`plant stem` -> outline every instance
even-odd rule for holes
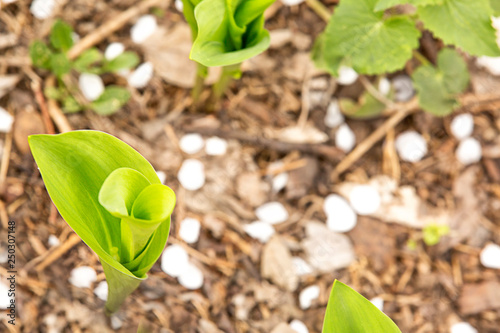
[[[240,64],[233,64],[235,65],[224,66],[220,77],[217,83],[214,84],[212,90],[212,99],[213,105],[219,102],[222,96],[229,86],[233,79],[237,77],[241,74],[240,71]]]
[[[430,62],[423,54],[416,50],[415,49],[413,53],[415,58],[423,65],[428,65],[432,64]]]
[[[329,21],[332,14],[331,13],[329,9],[322,3],[318,0],[306,0],[306,4],[319,16],[325,21],[327,22]]]
[[[191,93],[192,98],[193,102],[193,105],[196,105],[199,101],[199,99],[204,87],[204,82],[207,75],[207,67],[199,63],[197,63],[197,70],[195,82],[194,86]]]

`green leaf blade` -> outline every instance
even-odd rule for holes
[[[433,5],[442,3],[443,0],[379,0],[375,7],[375,11],[381,11],[398,5],[407,4],[411,4],[415,6],[420,6]]]
[[[353,333],[402,333],[391,319],[378,309],[369,301],[361,295],[346,285],[336,280],[333,285],[326,311],[322,333],[342,333],[346,332]]]
[[[495,30],[492,25],[491,17],[493,13],[488,0],[477,0],[473,1],[465,0],[443,0],[443,4],[433,5],[418,8],[418,14],[427,29],[431,30],[435,36],[443,40],[444,44],[449,44],[457,46],[472,55],[496,57],[500,56],[500,50],[496,42]]]
[[[69,50],[73,45],[73,40],[72,36],[73,30],[69,25],[61,20],[57,20],[55,24],[53,25],[50,36],[50,40],[53,47],[58,50],[65,52]]]
[[[91,66],[96,63],[102,61],[103,57],[102,53],[96,48],[90,48],[82,53],[78,58],[74,61],[73,66],[78,72],[83,73],[88,73],[93,72]]]
[[[52,52],[46,44],[41,41],[35,40],[30,46],[29,51],[31,60],[34,66],[40,68],[47,69],[51,69],[51,60]]]
[[[103,71],[117,72],[118,71],[135,67],[139,62],[140,60],[138,56],[135,52],[126,51],[107,63],[103,66]]]
[[[96,100],[91,103],[90,106],[95,112],[101,115],[109,115],[114,113],[119,110],[122,106],[126,104],[130,98],[130,92],[125,88],[117,86],[108,86],[100,97]]]
[[[55,53],[57,54],[52,54],[50,58],[50,66],[54,74],[59,77],[63,76],[65,74],[69,73],[71,69],[71,64],[68,58],[65,54],[61,53]]]

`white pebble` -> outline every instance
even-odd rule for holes
[[[331,128],[335,128],[344,123],[344,117],[342,113],[341,112],[337,99],[333,99],[328,106],[325,117],[324,121],[326,126]]]
[[[478,58],[476,62],[478,66],[484,68],[489,71],[492,75],[499,76],[500,74],[500,57],[494,57],[482,56]]]
[[[14,121],[14,117],[7,111],[4,108],[0,107],[0,132],[5,133],[7,133],[11,131],[12,125]]]
[[[50,235],[48,239],[48,244],[50,247],[54,247],[59,245],[60,243],[60,242],[57,236],[53,235]]]
[[[342,85],[348,85],[352,84],[356,81],[358,77],[358,73],[353,69],[349,67],[344,66],[340,66],[338,73],[339,75],[337,79],[337,82]]]
[[[306,0],[281,0],[284,5],[289,6],[294,6],[299,4],[305,1]]]
[[[302,321],[295,319],[291,321],[289,325],[291,329],[298,333],[309,333],[308,329],[305,324]]]
[[[101,96],[105,89],[104,84],[100,76],[95,74],[87,73],[82,73],[79,78],[79,86],[85,98],[89,101],[93,101],[97,99]]]
[[[391,84],[389,80],[387,78],[383,77],[384,78],[381,78],[378,84],[378,89],[381,94],[385,96],[387,96],[390,92],[391,88]]]
[[[128,84],[133,87],[136,88],[142,88],[146,87],[150,80],[152,79],[153,75],[153,65],[149,61],[138,66],[128,77]]]
[[[93,282],[97,281],[97,276],[96,272],[92,267],[86,266],[81,266],[76,268],[71,271],[71,275],[69,279],[69,282],[76,287],[81,288],[90,288]]]
[[[466,138],[460,142],[457,148],[456,152],[456,156],[459,161],[464,165],[468,165],[480,161],[482,154],[482,149],[479,141],[473,138]]]
[[[178,179],[181,184],[185,189],[193,191],[200,189],[205,183],[205,176],[204,165],[200,161],[193,159],[186,159],[183,163],[178,173]]]
[[[123,321],[116,315],[112,315],[110,319],[111,328],[114,330],[116,330],[120,329],[123,325]]]
[[[415,93],[414,86],[413,88],[413,83],[410,77],[406,75],[398,75],[392,80],[392,84],[395,91],[395,100],[399,102],[403,102],[407,101],[411,99]]]
[[[451,326],[450,333],[478,333],[478,331],[468,323],[464,322],[461,322],[454,324]]]
[[[205,150],[207,154],[207,155],[214,156],[221,156],[226,154],[228,143],[227,145],[227,141],[218,137],[211,137],[206,140]]]
[[[6,282],[2,281],[0,283],[0,309],[7,309],[11,303],[11,297],[8,296],[9,290],[9,286],[5,284],[8,283],[10,283],[7,279]]]
[[[294,269],[298,276],[302,276],[311,274],[313,273],[313,269],[305,260],[300,257],[292,257],[292,262]]]
[[[384,301],[381,297],[375,297],[369,301],[381,311],[383,311]]]
[[[125,49],[125,47],[122,43],[116,42],[109,44],[106,49],[104,55],[107,60],[112,60],[114,59],[123,53]]]
[[[347,124],[342,124],[338,129],[335,135],[335,142],[336,146],[345,152],[347,152],[351,151],[354,147],[356,142],[356,138],[354,133]]]
[[[466,138],[472,135],[474,126],[474,121],[472,115],[467,113],[465,113],[455,117],[450,124],[450,128],[452,133],[456,139],[461,140]]]
[[[203,138],[200,134],[196,133],[190,133],[192,134],[187,134],[182,136],[179,142],[180,149],[184,152],[188,154],[194,154],[198,152],[204,147],[205,143],[205,142]]]
[[[46,19],[50,17],[51,16],[56,4],[56,0],[34,0],[31,5],[30,10],[33,15],[34,16],[39,19]]]
[[[259,220],[271,224],[276,224],[284,222],[288,219],[288,213],[284,206],[279,202],[270,202],[265,204],[264,204],[259,207],[254,211],[256,215]]]
[[[1,248],[0,251],[0,264],[3,264],[7,262],[9,254],[7,248]]]
[[[186,288],[191,290],[195,290],[201,288],[203,284],[204,279],[202,271],[196,266],[194,264],[190,263],[189,263],[187,268],[181,275],[178,279],[180,284]]]
[[[108,295],[108,283],[105,281],[101,281],[98,285],[94,290],[94,294],[100,299],[104,301],[107,301]]]
[[[480,254],[480,261],[482,265],[488,268],[499,269],[500,269],[500,246],[496,244],[489,244],[484,247]]]
[[[71,35],[73,43],[74,44],[78,43],[79,42],[81,38],[80,39],[80,35],[75,32],[72,32]]]
[[[167,247],[163,252],[161,259],[161,269],[167,274],[173,277],[177,277],[182,276],[183,272],[187,270],[189,262],[189,258],[187,252],[182,246],[174,244]]]
[[[161,183],[164,184],[166,180],[166,176],[167,177],[165,172],[161,171],[156,171],[156,173]]]
[[[299,296],[299,300],[300,308],[303,310],[308,309],[311,305],[313,300],[317,299],[318,298],[320,294],[320,290],[319,286],[315,285],[312,285],[302,290]]]
[[[181,221],[179,231],[179,237],[189,244],[192,244],[197,242],[199,238],[201,225],[199,221],[196,219],[188,217]]]
[[[412,162],[417,162],[421,160],[427,153],[427,144],[424,138],[420,134],[415,131],[407,131],[398,135],[398,136],[395,142],[395,146],[398,153],[400,157],[403,161]]]
[[[183,12],[183,4],[182,0],[175,0],[175,5],[176,9],[180,12]]]
[[[352,207],[357,214],[362,215],[367,215],[372,214],[376,212],[380,206],[381,202],[380,194],[373,186],[367,185],[358,185],[354,187],[349,195],[349,200]]]
[[[288,182],[289,178],[289,177],[288,173],[284,172],[281,173],[273,177],[272,182],[272,189],[274,193],[280,192],[281,190],[285,188]]]
[[[140,17],[135,24],[131,29],[131,37],[134,43],[138,43],[139,44],[143,42],[148,38],[156,31],[157,27],[157,23],[156,18],[152,15],[145,15]]]
[[[337,232],[346,232],[352,230],[356,226],[357,222],[357,216],[352,208],[348,202],[342,197],[336,194],[329,194],[325,199],[324,203],[323,208],[327,217],[327,227],[331,230]]]
[[[258,240],[262,243],[267,243],[271,237],[275,234],[275,230],[273,226],[268,223],[260,221],[256,221],[249,224],[243,225],[243,230],[251,237]]]

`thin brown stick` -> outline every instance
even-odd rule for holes
[[[414,98],[409,102],[400,107],[398,111],[385,121],[383,125],[379,127],[366,138],[337,165],[334,171],[333,178],[335,178],[345,171],[367,152],[371,147],[385,136],[389,130],[393,128],[409,115],[419,109],[417,100]]]
[[[41,113],[45,128],[48,134],[56,134],[55,129],[53,124],[48,110],[46,101],[42,91],[40,82],[38,81],[33,81],[31,85],[33,91],[35,95],[35,98],[40,108]]]
[[[345,155],[342,151],[335,147],[329,145],[319,144],[305,144],[284,142],[257,136],[252,136],[240,131],[232,130],[225,130],[218,128],[213,128],[189,126],[186,126],[182,129],[187,132],[196,133],[208,136],[216,136],[227,139],[234,139],[250,145],[261,146],[280,152],[287,153],[293,151],[298,151],[307,154],[317,155],[332,161],[338,161]]]
[[[48,98],[47,105],[50,116],[54,122],[61,133],[72,131],[72,128],[68,121],[66,117],[59,107],[56,100]],[[55,87],[55,76],[51,76],[45,80],[45,87]]]
[[[6,134],[6,136],[5,143],[4,143],[2,160],[0,166],[0,188],[2,188],[6,179],[10,160],[10,155],[12,147],[12,131],[11,131]]]
[[[48,266],[58,259],[73,247],[81,242],[81,240],[79,236],[73,233],[66,241],[56,248],[39,264],[38,264],[35,269],[38,273],[42,271]]]
[[[118,30],[130,20],[140,14],[152,7],[161,5],[168,6],[170,1],[160,0],[145,0],[147,1],[142,1],[135,6],[130,8],[119,15],[110,19],[104,24],[90,34],[83,38],[69,50],[68,55],[69,59],[74,59],[87,49],[99,43],[114,32]]]
[[[362,76],[359,76],[360,81],[365,88],[368,92],[370,94],[379,101],[384,104],[389,108],[393,108],[395,103],[386,97],[386,96],[379,92],[380,91],[373,86],[373,85],[365,76],[361,75]]]

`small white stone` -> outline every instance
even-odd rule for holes
[[[318,298],[320,294],[320,290],[319,286],[315,285],[311,285],[313,286],[309,286],[302,290],[299,296],[299,301],[300,307],[303,311],[311,307],[312,301],[317,299]]]
[[[205,142],[203,138],[200,134],[196,133],[190,133],[192,134],[187,134],[182,136],[179,142],[180,149],[184,152],[188,154],[194,154],[198,152],[204,147],[205,143]]]
[[[3,264],[7,262],[8,260],[8,251],[6,247],[0,249],[0,264]]]
[[[276,224],[284,222],[288,219],[288,213],[284,206],[279,202],[270,202],[265,204],[264,204],[259,207],[254,211],[256,215],[259,220],[271,224]]]
[[[328,106],[326,114],[324,121],[326,126],[331,128],[335,128],[344,123],[345,120],[343,115],[340,109],[337,99],[333,99]]]
[[[296,272],[298,276],[302,276],[311,274],[313,273],[313,269],[305,260],[300,257],[292,257],[292,261],[295,271]]]
[[[357,216],[353,209],[347,201],[342,197],[336,194],[329,194],[325,199],[323,207],[324,211],[327,216],[327,220],[326,224],[329,229],[336,232],[346,232],[352,230],[356,226],[357,222]]]
[[[161,171],[156,171],[156,173],[161,183],[164,184],[166,180],[166,176],[167,177],[165,172]]]
[[[89,101],[93,101],[97,99],[101,96],[105,89],[104,84],[100,76],[95,74],[87,73],[82,73],[79,78],[79,86],[85,98]]]
[[[452,133],[456,139],[461,140],[471,136],[473,132],[474,122],[473,118],[471,114],[464,113],[455,117],[450,124],[450,128]]]
[[[450,333],[478,333],[478,331],[468,323],[464,322],[461,322],[454,324],[451,326]]]
[[[488,268],[499,269],[500,269],[500,246],[496,244],[489,244],[484,247],[480,254],[480,261],[482,265]]]
[[[183,12],[183,4],[182,0],[175,0],[175,5],[176,9],[180,12]]]
[[[340,66],[338,73],[339,75],[337,79],[337,82],[342,85],[348,85],[352,84],[356,81],[358,77],[358,73],[353,69],[349,67],[344,66]]]
[[[500,57],[494,57],[482,56],[478,58],[476,62],[478,66],[484,68],[489,71],[492,75],[499,76],[500,74]]]
[[[174,244],[167,247],[163,252],[161,259],[161,269],[167,274],[173,277],[178,277],[183,274],[183,272],[187,270],[189,261],[189,257],[186,251],[182,246]]]
[[[289,178],[289,177],[288,173],[284,172],[273,177],[272,182],[272,189],[274,193],[280,192],[281,190],[285,188],[288,182]]]
[[[181,222],[179,230],[179,237],[189,244],[192,244],[197,242],[199,238],[201,226],[200,222],[196,219],[188,217],[181,221]]]
[[[226,154],[228,144],[227,141],[218,137],[212,137],[206,140],[205,150],[207,154],[207,155],[214,156],[221,156]]]
[[[156,18],[152,15],[145,15],[140,17],[135,24],[131,29],[131,37],[134,43],[138,43],[139,44],[143,42],[148,38],[156,31],[157,27],[157,23]]]
[[[108,295],[108,283],[105,281],[101,281],[98,285],[94,290],[94,294],[100,299],[104,301],[107,301]]]
[[[256,221],[249,224],[243,225],[243,230],[251,237],[258,240],[262,243],[267,243],[271,237],[275,234],[275,230],[273,226],[268,223],[260,221]]]
[[[34,0],[31,5],[30,10],[33,15],[34,16],[39,19],[46,19],[50,17],[51,16],[56,4],[56,0]]]
[[[12,125],[14,121],[14,117],[7,111],[4,108],[0,107],[0,132],[5,133],[7,133],[11,131]]]
[[[482,149],[479,141],[474,138],[469,137],[461,141],[458,146],[456,152],[456,156],[459,161],[464,165],[468,165],[480,161],[482,154]]]
[[[372,214],[376,212],[380,206],[381,202],[381,198],[379,192],[373,186],[367,185],[356,185],[352,190],[349,195],[349,200],[352,207],[357,214],[362,215],[368,215]]]
[[[289,6],[294,6],[299,4],[305,1],[306,0],[281,0],[284,5]]]
[[[71,35],[73,43],[74,44],[78,43],[79,42],[81,38],[80,39],[80,35],[75,32],[72,32]]]
[[[420,134],[415,131],[407,131],[398,135],[398,136],[395,142],[395,146],[398,153],[400,157],[403,161],[412,162],[417,162],[421,160],[427,153],[427,144],[424,138]]]
[[[384,301],[381,297],[375,297],[369,301],[381,311],[383,311]]]
[[[184,287],[191,290],[195,290],[201,288],[204,280],[203,273],[198,267],[191,263],[188,263],[188,267],[178,278],[180,284]]]
[[[407,101],[411,99],[415,93],[414,86],[413,88],[413,83],[410,77],[406,75],[399,75],[392,79],[392,84],[395,91],[395,100],[399,102],[403,102]]]
[[[116,315],[112,315],[110,319],[111,327],[113,330],[117,330],[121,328],[123,325],[123,321]]]
[[[48,238],[48,243],[50,247],[54,247],[59,245],[60,243],[60,242],[57,236],[53,235],[50,235]]]
[[[387,96],[390,92],[391,88],[391,84],[389,80],[387,78],[383,77],[384,78],[381,78],[378,84],[378,89],[381,94],[385,96]]]
[[[356,139],[354,133],[347,124],[342,124],[338,129],[335,134],[335,142],[336,146],[345,152],[347,152],[351,151],[354,147],[356,143]]]
[[[81,288],[90,288],[93,282],[97,281],[97,276],[96,272],[92,267],[86,266],[81,266],[76,268],[71,271],[71,275],[69,279],[69,282],[76,287]]]
[[[200,161],[193,159],[186,159],[183,163],[178,173],[178,179],[181,184],[185,189],[193,191],[200,189],[205,183],[205,176],[204,165]]]
[[[140,89],[146,87],[149,82],[153,76],[153,64],[149,61],[138,66],[128,77],[128,84],[133,87]]]
[[[289,325],[291,329],[298,333],[309,333],[308,329],[305,324],[302,321],[295,319],[291,321]]]
[[[2,281],[0,283],[0,309],[7,309],[8,307],[11,303],[11,297],[8,296],[9,290],[9,289],[8,285],[5,284],[10,282],[7,279],[6,282]]]
[[[123,53],[125,49],[125,47],[122,43],[116,42],[112,42],[114,43],[109,44],[106,49],[104,55],[107,60],[112,60],[114,59]]]

